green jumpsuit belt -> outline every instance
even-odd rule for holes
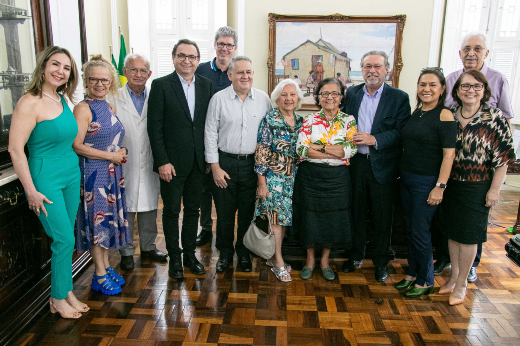
[[[73,288],[72,279],[72,256],[75,244],[74,229],[75,219],[78,208],[80,196],[80,173],[78,157],[72,149],[72,144],[78,132],[78,127],[75,119],[69,107],[62,97],[63,112],[56,118],[37,123],[27,143],[29,151],[28,163],[32,179],[36,189],[50,200],[52,204],[43,203],[49,216],[40,211],[39,218],[48,236],[53,239],[51,246],[52,253],[51,266],[51,297],[64,300]]]

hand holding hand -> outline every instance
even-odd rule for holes
[[[176,173],[173,165],[169,163],[159,167],[159,175],[161,179],[167,182],[169,182],[172,180],[173,176],[176,176]]]

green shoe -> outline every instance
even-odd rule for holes
[[[417,298],[423,295],[432,294],[434,291],[434,286],[432,286],[424,288],[419,288],[415,286],[412,287],[412,288],[405,292],[405,296],[411,298]]]
[[[310,279],[312,276],[313,268],[311,268],[307,266],[306,266],[301,270],[300,275],[301,279],[306,280]]]
[[[398,282],[399,283],[394,284],[394,287],[399,290],[402,290],[410,288],[415,282],[415,280],[409,281],[404,279]]]
[[[329,267],[322,269],[322,274],[325,279],[329,281],[331,281],[335,279],[335,274],[333,270]]]

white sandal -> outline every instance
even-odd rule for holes
[[[292,272],[292,268],[291,265],[285,262],[284,261],[284,266],[288,273],[291,273]],[[266,261],[266,265],[274,268],[274,264],[270,259]]]
[[[292,280],[292,278],[290,274],[286,269],[285,267],[279,268],[272,267],[271,270],[274,274],[277,279],[282,282],[291,282]],[[281,279],[286,276],[290,277],[288,278],[290,279]]]

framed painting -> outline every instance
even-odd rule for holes
[[[295,80],[300,86],[304,95],[302,110],[317,110],[313,96],[314,89],[323,78],[337,77],[347,88],[364,82],[360,62],[364,53],[374,50],[384,51],[389,57],[390,68],[386,78],[386,83],[398,88],[400,72],[403,66],[401,51],[404,27],[407,15],[385,16],[347,16],[339,14],[324,16],[307,15],[295,16],[270,13],[268,17],[269,25],[269,54],[267,62],[269,76],[268,80],[269,94],[281,80],[289,78]]]

